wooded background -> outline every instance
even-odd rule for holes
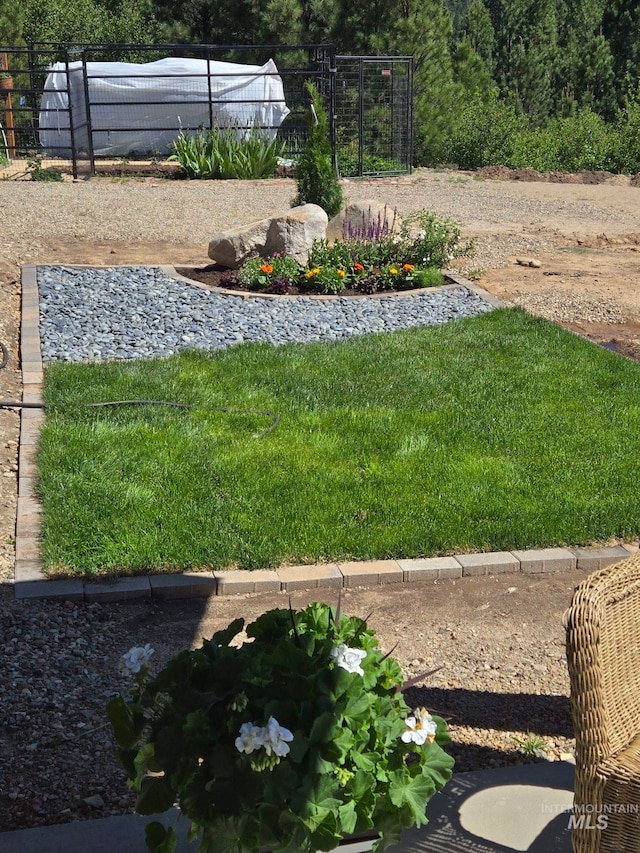
[[[573,167],[608,168],[614,171],[640,171],[640,4],[635,0],[374,0],[131,0],[0,0],[0,45],[18,46],[35,42],[113,43],[276,44],[332,43],[340,54],[413,55],[415,63],[415,160],[422,164],[452,162],[468,169],[494,162],[538,168],[559,166],[579,148],[586,155],[573,162]]]

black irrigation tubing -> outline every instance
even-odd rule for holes
[[[232,414],[241,414],[258,415],[272,418],[272,423],[265,429],[255,434],[254,438],[260,438],[277,427],[280,421],[280,415],[269,411],[210,406],[201,406],[197,404],[186,404],[178,402],[158,400],[127,400],[90,403],[82,403],[78,405],[93,408],[126,405],[160,405],[183,409],[198,408]],[[0,400],[0,408],[13,408],[44,409],[48,408],[42,403],[29,403],[18,401]],[[6,368],[9,358],[8,350],[4,343],[0,340],[0,350],[1,354],[0,369]]]
[[[184,409],[203,409],[233,414],[239,414],[258,415],[272,418],[272,423],[265,429],[255,434],[255,438],[262,437],[277,427],[280,422],[280,415],[267,411],[226,407],[206,406],[195,404],[186,404],[172,401],[152,400],[123,400],[121,401],[111,401],[92,403],[81,403],[80,406],[93,408],[126,405],[161,405]],[[19,401],[5,400],[0,400],[0,408],[21,408],[40,409],[44,410],[49,407],[42,403],[24,403]]]

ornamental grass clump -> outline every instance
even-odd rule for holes
[[[425,823],[427,801],[450,777],[454,760],[441,749],[448,739],[444,722],[421,707],[412,712],[402,696],[402,676],[398,663],[380,651],[375,634],[360,618],[342,617],[326,604],[314,603],[300,611],[277,609],[263,614],[245,630],[251,642],[231,645],[245,623],[239,618],[195,650],[182,651],[154,676],[149,670],[150,648],[131,650],[122,660],[135,681],[128,697],[118,696],[109,701],[108,713],[119,747],[119,757],[137,794],[136,811],[144,815],[167,811],[175,803],[191,823],[190,838],[200,838],[200,853],[256,853],[261,850],[311,852],[332,850],[344,837],[376,829],[378,851],[398,841],[404,828]],[[153,821],[147,829],[147,847],[156,853],[171,853],[175,847],[175,831]]]
[[[286,143],[270,136],[257,126],[252,128],[214,127],[210,129],[199,128],[195,133],[181,130],[171,148],[171,154],[167,159],[178,163],[183,173],[190,179],[258,179],[272,177],[285,151]]]

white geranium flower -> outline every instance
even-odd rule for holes
[[[338,646],[333,648],[331,652],[331,657],[337,665],[349,672],[364,675],[364,672],[360,664],[366,656],[366,651],[357,649],[352,649],[343,643]]]
[[[264,729],[248,722],[241,725],[239,737],[235,741],[235,745],[239,752],[244,752],[249,754],[265,745],[264,736]]]
[[[263,744],[268,755],[274,754],[280,758],[288,754],[290,750],[288,743],[294,739],[292,732],[286,728],[281,726],[274,717],[270,717],[268,721],[267,726],[262,729]]]
[[[133,673],[137,674],[145,664],[147,664],[150,658],[154,654],[154,650],[148,643],[143,647],[133,647],[121,657],[120,664],[121,670],[126,674]]]
[[[417,708],[412,716],[409,716],[405,721],[407,725],[407,730],[402,734],[401,738],[403,742],[408,743],[412,742],[422,746],[427,742],[432,743],[435,739],[437,725],[425,708]]]

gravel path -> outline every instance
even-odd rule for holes
[[[129,267],[104,270],[57,267],[39,267],[40,321],[43,361],[88,361],[104,359],[133,359],[168,355],[189,347],[208,350],[216,350],[241,343],[262,341],[276,344],[325,340],[340,340],[365,333],[390,331],[422,325],[433,325],[486,312],[492,307],[479,296],[463,287],[404,295],[400,297],[319,299],[304,297],[273,299],[224,296],[170,278],[157,268]]]

